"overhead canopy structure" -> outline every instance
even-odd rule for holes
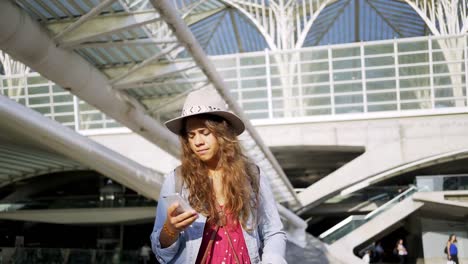
[[[173,155],[178,155],[178,140],[161,125],[162,122],[178,114],[184,97],[188,92],[202,87],[211,86],[219,92],[233,111],[242,117],[242,111],[236,104],[219,76],[185,23],[169,1],[153,1],[155,9],[142,1],[119,1],[115,0],[99,1],[82,0],[62,1],[19,1],[1,1],[0,6],[0,48],[41,74],[159,146]],[[247,130],[242,137],[242,144],[248,154],[269,176],[276,199],[290,208],[300,208],[299,203],[291,184],[270,152],[245,117]],[[186,56],[181,60],[180,53]],[[146,7],[141,8],[140,2]]]

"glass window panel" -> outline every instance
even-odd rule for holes
[[[341,96],[337,95],[335,97],[335,104],[337,105],[342,104],[361,103],[363,102],[363,98],[362,94],[357,94],[359,95],[345,95]]]
[[[120,123],[116,122],[109,122],[111,123],[106,123],[106,127],[110,128],[114,128],[123,127]]]
[[[262,90],[258,91],[243,91],[242,93],[242,97],[246,99],[250,99],[265,98],[267,97],[267,91],[265,90]]]
[[[29,95],[40,94],[49,94],[49,86],[38,86],[36,87],[28,87],[28,93]]]
[[[434,89],[435,94],[435,98],[452,97],[453,97],[454,93],[454,89],[450,87],[451,88],[438,88]]]
[[[343,69],[360,68],[361,66],[361,60],[359,59],[350,59],[352,60],[347,60],[333,61],[333,69]]]
[[[79,110],[82,111],[96,110],[96,108],[90,105],[85,102],[80,102],[79,106]]]
[[[383,105],[369,105],[368,108],[368,112],[372,112],[387,111],[396,111],[397,109],[397,105],[395,104],[388,104]]]
[[[362,83],[353,83],[349,84],[336,84],[334,85],[334,89],[335,93],[345,92],[362,91]]]
[[[338,114],[355,113],[360,113],[364,112],[362,106],[354,106],[350,107],[335,107],[335,113]]]
[[[265,101],[259,101],[255,102],[243,102],[243,110],[247,111],[250,110],[268,110],[268,103]]]
[[[69,115],[65,116],[55,116],[54,119],[58,122],[63,123],[74,122],[74,116],[72,115]]]
[[[336,49],[332,50],[332,56],[333,58],[344,57],[359,56],[360,54],[360,47],[349,47],[351,48]]]
[[[74,108],[73,105],[61,105],[59,106],[54,106],[54,112],[58,113],[69,112],[73,113],[74,112]]]
[[[283,95],[283,89],[272,89],[272,96],[273,98],[278,97],[282,97]]]
[[[28,84],[30,85],[39,84],[43,84],[48,83],[48,80],[45,78],[41,76],[34,76],[36,77],[31,77],[27,78]]]
[[[81,117],[82,122],[91,121],[96,121],[103,120],[104,118],[103,114],[99,113],[94,113],[90,114],[82,114]]]
[[[437,65],[433,65],[433,70],[434,74],[444,73],[448,73],[450,72],[448,66],[445,64],[439,64]]]
[[[302,84],[318,83],[327,82],[329,81],[329,76],[328,72],[323,74],[306,75],[302,75],[301,78]]]
[[[424,54],[411,54],[399,55],[398,57],[399,63],[400,65],[405,64],[420,63],[429,61],[429,57],[427,53],[422,53]]]
[[[365,59],[365,63],[366,67],[381,66],[393,65],[395,64],[395,60],[393,56],[384,56],[386,57],[368,58]]]
[[[42,114],[50,114],[51,112],[51,108],[47,106],[45,107],[35,107],[31,106],[30,108]]]
[[[246,57],[240,58],[240,65],[252,65],[265,64],[265,56],[256,56],[254,57]]]
[[[411,100],[422,99],[426,99],[430,100],[431,95],[431,91],[427,89],[426,90],[410,91],[400,91],[400,99],[403,100]]]
[[[372,55],[390,53],[394,53],[394,48],[393,43],[388,44],[370,45],[364,47],[364,54],[367,55]]]
[[[421,78],[402,79],[400,81],[400,87],[401,89],[417,87],[425,86],[429,86],[430,84],[430,82],[429,77],[419,77]]]
[[[227,88],[232,90],[234,89],[238,89],[238,82],[237,80],[234,80],[230,81],[225,81],[225,83],[227,87]]]
[[[231,69],[229,70],[219,71],[220,74],[222,78],[230,79],[235,78],[237,78],[237,73],[236,69]]]
[[[50,102],[50,97],[48,96],[44,96],[46,97],[39,97],[27,98],[29,99],[29,103],[30,107],[32,105],[45,104],[49,104]]]
[[[310,116],[325,115],[330,115],[331,113],[331,108],[326,108],[324,109],[306,109],[305,112],[306,116]]]
[[[354,71],[352,72],[348,72],[334,73],[333,77],[334,79],[334,81],[341,81],[356,80],[360,80],[361,78],[361,71]]]
[[[265,76],[266,74],[266,68],[264,67],[260,67],[262,68],[257,68],[241,69],[240,73],[241,75],[241,77],[246,77],[259,76]]]
[[[284,112],[281,110],[277,111],[274,111],[273,113],[273,117],[276,118],[283,118],[284,116]]]
[[[447,76],[436,76],[438,77],[434,77],[434,84],[437,85],[448,85],[452,84],[452,78],[455,82],[453,83],[457,83],[461,84],[463,83],[461,77],[462,76],[451,76],[453,77]]]
[[[385,93],[371,94],[367,94],[367,101],[370,102],[378,102],[389,101],[393,101],[397,99],[396,96],[396,92],[387,92]]]
[[[281,87],[282,90],[282,82],[280,77],[273,77],[272,79],[271,77],[270,83],[271,81],[271,86],[274,87]]]
[[[303,63],[301,66],[301,71],[302,73],[318,71],[327,71],[329,68],[328,62],[318,62],[316,63]]]
[[[323,86],[304,87],[303,88],[303,95],[310,95],[321,94],[325,94],[330,92],[330,86],[326,85],[321,85]]]
[[[268,112],[264,112],[258,113],[257,112],[253,113],[246,112],[246,116],[247,115],[249,119],[263,119],[268,118]]]
[[[212,60],[216,68],[227,68],[236,67],[236,59],[234,58],[226,58],[222,59],[216,59]]]
[[[430,109],[431,107],[431,102],[429,101],[425,101],[427,102],[421,102],[405,103],[401,103],[401,106],[400,106],[402,110],[420,109]]]
[[[284,101],[282,100],[274,100],[273,99],[272,104],[273,109],[282,109],[284,105]]]
[[[316,60],[327,59],[328,57],[328,50],[323,50],[305,51],[301,52],[301,60],[303,61],[312,60]]]
[[[242,84],[241,82],[242,88],[255,88],[266,87],[266,80],[264,79],[255,79],[251,80],[242,80]]]
[[[65,90],[60,86],[56,84],[55,83],[52,87],[52,90],[54,93],[59,92],[64,92],[67,90]]]
[[[429,74],[430,71],[428,66],[424,65],[425,66],[418,66],[404,67],[400,67],[399,70],[399,75],[401,76],[405,76],[422,75]]]
[[[53,98],[54,103],[59,103],[68,102],[73,103],[73,96],[70,94],[66,95],[55,95]]]
[[[270,66],[270,75],[279,75],[280,73],[278,66]]]
[[[380,69],[370,70],[366,70],[366,78],[369,79],[378,78],[395,77],[395,69],[391,68],[392,69]]]
[[[398,43],[398,52],[406,52],[417,51],[428,50],[428,42],[426,41],[418,41],[416,42],[408,42]]]
[[[25,93],[25,89],[17,87],[13,88],[8,88],[4,89],[4,94],[9,97],[20,96],[24,95]]]
[[[331,98],[329,97],[322,97],[318,98],[305,98],[303,99],[303,103],[304,107],[324,106],[328,106],[331,105]]]

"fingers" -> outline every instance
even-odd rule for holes
[[[198,214],[196,211],[192,211],[180,213],[177,210],[179,205],[176,201],[168,207],[167,211],[168,219],[168,223],[171,227],[173,229],[180,231],[184,230],[185,228],[191,224],[198,218]]]
[[[189,217],[186,218],[179,222],[175,223],[174,227],[175,226],[178,230],[183,230],[189,226],[191,224],[198,218],[198,214],[194,213],[196,214],[189,214]]]

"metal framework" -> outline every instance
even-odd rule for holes
[[[177,108],[167,107],[173,111],[162,113],[153,109],[160,109],[167,99],[207,85],[215,86],[219,92],[223,85],[213,67],[207,64],[207,58],[201,49],[194,53],[192,48],[198,45],[195,39],[189,40],[190,48],[186,49],[174,42],[176,36],[182,44],[187,45],[190,32],[182,20],[175,22],[178,30],[173,34],[174,21],[167,22],[168,16],[179,15],[174,10],[162,15],[143,2],[137,5],[123,1],[107,1],[95,6],[89,1],[79,2],[75,1],[60,5],[41,0],[33,2],[17,0],[18,4],[31,15],[30,19],[7,2],[2,1],[2,25],[13,24],[17,27],[3,26],[0,35],[0,47],[42,74],[87,102],[87,104],[75,99],[72,106],[81,110],[72,116],[91,128],[101,121],[110,124],[112,118],[142,135],[174,155],[178,153],[178,140],[164,129],[154,117],[159,118],[163,121],[176,113]],[[275,196],[279,202],[284,202],[289,208],[298,208],[299,204],[293,188],[272,155],[250,126],[249,133],[244,134],[247,153],[269,174]],[[184,85],[171,85],[172,80],[179,82],[188,79],[201,81]],[[35,49],[26,41],[21,41],[33,36],[37,41]],[[196,65],[191,58],[180,60],[175,58],[182,53],[195,59]],[[96,119],[94,115],[95,107],[105,113]],[[240,109],[235,107],[235,102],[231,101],[230,105],[239,115]],[[150,46],[144,43],[155,39],[161,40]],[[53,37],[43,33],[45,27]],[[230,101],[228,95],[224,92],[223,97]],[[25,21],[17,18],[21,16],[25,16]],[[40,26],[33,19],[41,22]],[[28,53],[35,55],[29,58]],[[198,7],[194,5],[191,10]]]

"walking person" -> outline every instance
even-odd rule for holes
[[[457,264],[459,264],[458,255],[458,249],[456,244],[455,244],[457,241],[456,235],[455,234],[451,234],[448,239],[445,251],[447,253],[447,257],[448,261],[452,261],[452,263]]]
[[[152,249],[160,263],[264,263],[286,263],[284,259],[286,238],[274,199],[266,177],[258,167],[251,163],[242,152],[237,136],[243,132],[245,127],[241,119],[227,110],[225,103],[213,89],[200,89],[189,94],[184,104],[182,115],[165,123],[168,129],[179,136],[182,148],[181,165],[166,176],[160,194],[153,231],[151,235]],[[180,212],[179,203],[165,204],[161,198],[170,194],[180,192],[194,210]]]
[[[406,263],[406,259],[408,254],[407,250],[403,243],[403,239],[399,239],[396,245],[396,249],[398,254],[399,262],[400,264],[404,264]]]
[[[143,264],[145,264],[149,263],[150,257],[151,248],[149,247],[147,243],[145,243],[141,248],[139,254],[141,260]]]

